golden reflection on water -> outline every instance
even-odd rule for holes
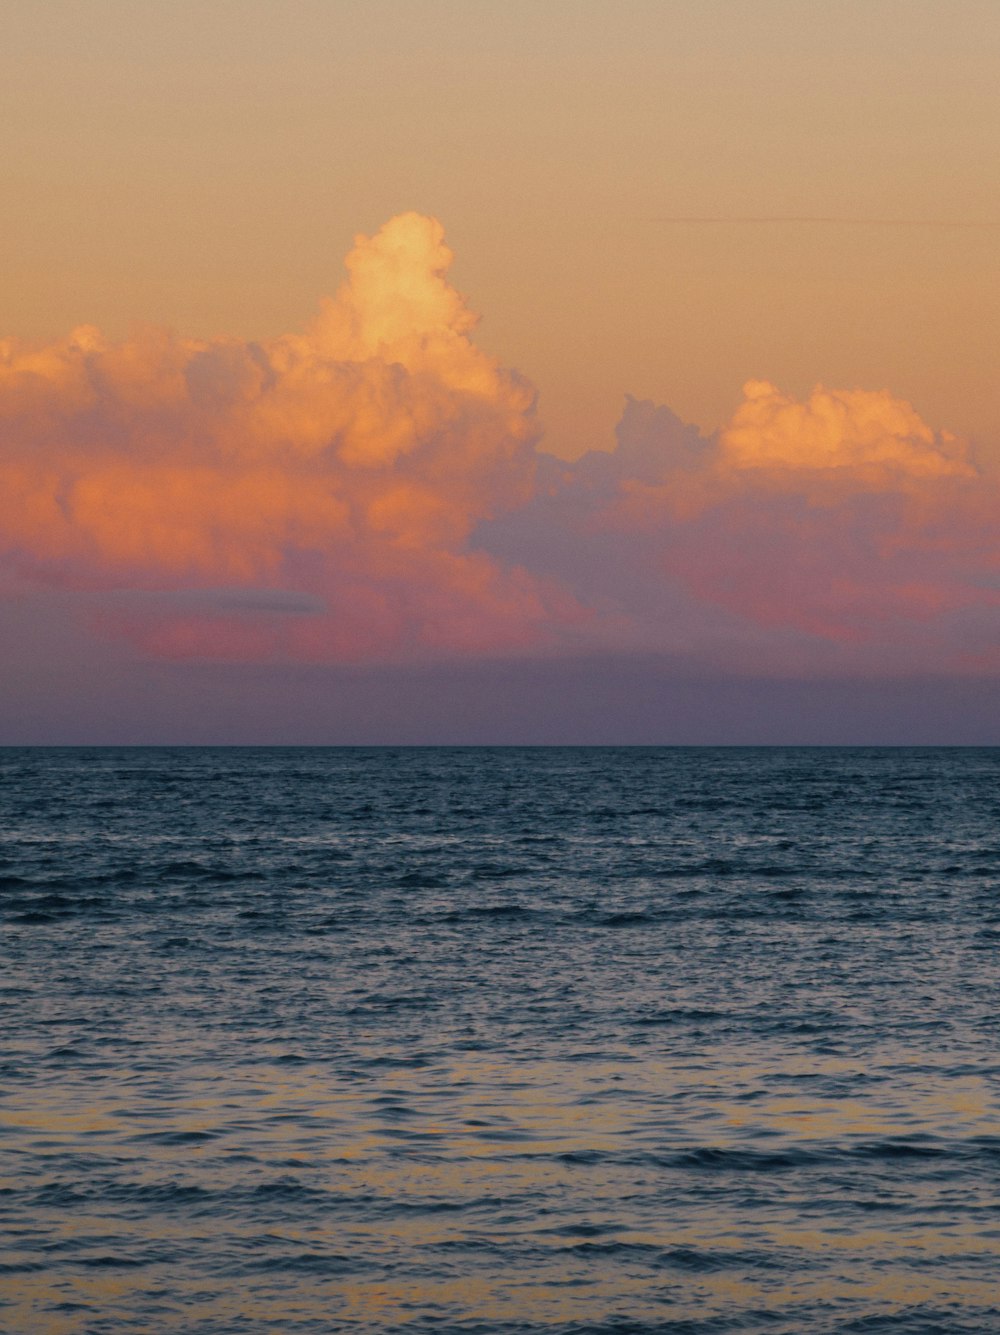
[[[939,1080],[933,1065],[886,1054],[887,1080],[871,1080],[869,1096],[837,1094],[837,1080],[856,1080],[858,1067],[840,1058],[800,1060],[777,1069],[744,1048],[713,1069],[627,1054],[578,1062],[525,1061],[508,1068],[470,1058],[442,1070],[400,1067],[360,1082],[319,1066],[239,1072],[186,1071],[183,1089],[145,1091],[135,1078],[78,1087],[71,1101],[59,1083],[11,1098],[6,1111],[7,1135],[42,1156],[75,1148],[94,1157],[109,1154],[132,1183],[194,1185],[221,1191],[289,1172],[325,1191],[331,1200],[384,1202],[392,1209],[342,1222],[335,1212],[279,1226],[288,1254],[435,1257],[432,1277],[403,1267],[398,1274],[280,1272],[254,1277],[241,1297],[228,1280],[192,1287],[200,1323],[233,1323],[248,1311],[256,1324],[279,1329],[292,1315],[361,1325],[439,1306],[485,1323],[585,1321],[626,1309],[633,1320],[701,1320],[734,1305],[763,1311],[850,1298],[888,1312],[916,1303],[994,1302],[990,1284],[960,1272],[963,1258],[1000,1258],[1000,1235],[947,1209],[949,1186],[926,1177],[898,1223],[850,1224],[841,1213],[824,1220],[806,1194],[795,1212],[788,1200],[755,1206],[751,1224],[706,1174],[704,1192],[677,1201],[668,1155],[690,1148],[844,1151],[853,1145],[915,1135],[965,1137],[997,1134],[996,1095],[985,1077],[969,1074]],[[10,1328],[48,1335],[82,1335],[95,1313],[134,1310],[151,1288],[168,1292],[149,1329],[184,1330],[170,1300],[171,1264],[89,1270],[66,1261],[57,1272],[24,1272],[1,1280]],[[185,1250],[221,1231],[249,1257],[261,1228],[250,1207],[217,1220],[164,1212],[122,1217],[96,1197],[91,1205],[38,1220],[58,1238],[99,1239],[113,1256],[119,1236]],[[503,1224],[505,1203],[531,1197],[559,1202],[561,1192],[584,1193],[596,1244],[579,1234],[579,1214]],[[491,1258],[512,1246],[527,1246],[522,1261],[497,1274]],[[748,1273],[747,1252],[785,1257],[786,1263]],[[646,1192],[641,1229],[622,1204]],[[685,1269],[684,1253],[710,1258],[704,1270]],[[827,1081],[829,1092],[803,1092],[802,1081]],[[938,1276],[935,1262],[955,1262]],[[767,1179],[748,1174],[750,1188]],[[779,1173],[773,1190],[787,1190]]]
[[[786,1276],[764,1282],[721,1274],[693,1277],[664,1274],[650,1278],[625,1269],[612,1277],[595,1275],[589,1262],[558,1286],[552,1282],[506,1281],[494,1275],[469,1274],[446,1280],[315,1281],[298,1277],[286,1288],[239,1283],[224,1290],[186,1280],[183,1301],[197,1310],[200,1328],[244,1322],[250,1327],[280,1330],[292,1318],[322,1322],[343,1321],[363,1326],[375,1319],[403,1322],[414,1309],[429,1310],[437,1304],[462,1313],[464,1319],[488,1323],[517,1322],[554,1325],[627,1310],[632,1321],[697,1321],[733,1306],[778,1312],[792,1304],[828,1304],[847,1295],[889,1313],[919,1305],[988,1307],[996,1301],[996,1283],[950,1275],[939,1279],[908,1266],[902,1270],[881,1272],[865,1266],[859,1254],[857,1266],[835,1278]],[[143,1291],[127,1276],[97,1276],[68,1270],[59,1284],[49,1276],[19,1276],[16,1293],[6,1286],[8,1330],[33,1335],[77,1335],[92,1330],[94,1314],[109,1320],[119,1313],[134,1318],[143,1310]],[[145,1329],[186,1331],[186,1318],[165,1311],[151,1319]],[[45,1309],[66,1299],[85,1309],[60,1313]]]

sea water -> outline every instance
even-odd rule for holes
[[[1000,751],[965,749],[180,749],[0,750],[0,1232],[0,1328],[21,1335],[270,1332],[933,1332],[1000,1331]]]

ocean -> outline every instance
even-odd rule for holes
[[[0,750],[0,1328],[15,1335],[211,1335],[350,1331],[573,1335],[636,1332],[1000,1332],[1000,750],[799,748],[37,749]]]

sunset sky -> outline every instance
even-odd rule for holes
[[[993,0],[656,0],[453,3],[449,0],[138,3],[132,0],[11,1],[2,18],[0,97],[4,169],[0,295],[0,742],[1000,742],[1000,171],[1000,9]]]

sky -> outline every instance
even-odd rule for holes
[[[10,1],[0,21],[0,244],[0,743],[782,742],[1000,743],[1000,419],[995,370],[1000,310],[999,10],[993,0],[795,0],[532,0],[148,4],[127,0]]]

